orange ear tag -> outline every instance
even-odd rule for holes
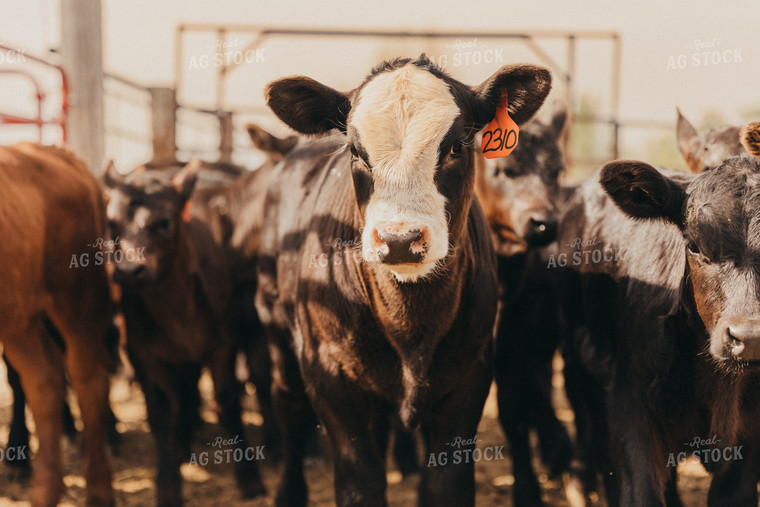
[[[191,201],[188,199],[185,204],[181,215],[183,222],[188,223],[191,219]]]
[[[519,127],[511,118],[508,114],[507,105],[507,92],[503,90],[497,107],[495,117],[489,124],[483,132],[482,137],[481,151],[486,158],[490,159],[506,157],[513,151],[517,144],[519,135]]]

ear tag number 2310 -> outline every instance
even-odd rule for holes
[[[509,117],[507,107],[507,92],[503,90],[497,107],[495,118],[491,121],[482,134],[482,139],[481,150],[484,156],[489,159],[506,157],[511,153],[517,144],[519,135],[519,126]]]

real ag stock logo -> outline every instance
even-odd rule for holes
[[[118,248],[120,240],[118,236],[113,240],[106,240],[99,238],[94,242],[86,246],[97,249],[91,257],[89,252],[85,252],[78,255],[72,253],[70,261],[69,268],[77,268],[89,266],[92,259],[92,265],[97,266],[110,263],[135,262],[141,262],[146,260],[144,255],[145,247],[124,249]]]
[[[480,461],[488,461],[503,460],[504,456],[503,451],[505,446],[489,446],[481,448],[476,447],[477,441],[477,435],[468,440],[458,436],[445,445],[449,446],[453,449],[435,453],[430,453],[429,458],[427,463],[427,467],[445,466],[449,464],[455,465],[463,463],[476,463]]]
[[[576,238],[572,241],[563,245],[564,247],[574,249],[569,255],[568,252],[552,253],[549,257],[547,268],[551,268],[594,264],[618,262],[623,259],[622,252],[618,247],[612,248],[604,247],[602,242],[595,237],[587,241],[581,238]]]
[[[192,452],[189,463],[196,466],[206,466],[211,462],[216,465],[224,463],[238,463],[242,461],[254,461],[265,460],[264,450],[265,445],[244,448],[238,447],[230,448],[230,446],[236,446],[242,442],[238,434],[234,438],[226,439],[219,437],[210,442],[207,442],[206,445],[217,449],[210,451]]]
[[[703,439],[700,437],[695,437],[682,445],[690,450],[677,453],[669,453],[667,463],[667,467],[675,467],[679,464],[685,462],[687,458],[691,457],[706,465],[722,462],[726,462],[739,460],[743,460],[742,450],[744,446],[717,446],[721,441],[716,435],[711,438]]]
[[[709,40],[694,39],[687,47],[688,53],[684,53],[677,55],[671,55],[667,60],[666,70],[671,70],[702,67],[731,64],[743,63],[743,52],[744,48],[720,48],[719,42],[715,39]]]

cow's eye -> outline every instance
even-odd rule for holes
[[[171,219],[167,218],[163,218],[155,221],[156,222],[151,223],[150,227],[149,227],[151,231],[156,232],[168,232],[171,227]]]
[[[456,141],[452,146],[450,153],[450,157],[453,158],[459,158],[462,156],[463,148],[463,143],[460,141]]]
[[[514,167],[508,166],[503,169],[503,171],[506,177],[511,178],[516,178],[521,175],[519,169]]]
[[[690,253],[695,255],[699,255],[700,251],[698,247],[694,241],[690,240],[688,240],[687,244],[687,248]]]
[[[349,144],[349,149],[353,157],[356,158],[358,157],[358,152],[356,148],[352,143],[350,146]]]

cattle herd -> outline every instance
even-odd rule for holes
[[[716,129],[701,137],[678,110],[677,142],[691,173],[678,172],[631,160],[611,161],[578,187],[559,185],[564,167],[560,144],[568,114],[564,104],[553,103],[548,120],[533,119],[551,89],[551,73],[535,65],[508,65],[474,88],[452,78],[424,57],[385,61],[346,94],[304,76],[271,82],[264,93],[270,110],[298,134],[281,140],[250,124],[249,135],[268,161],[253,171],[201,161],[150,163],[121,175],[110,161],[99,182],[74,155],[62,149],[27,143],[0,148],[0,336],[16,404],[7,449],[28,442],[23,403],[33,413],[39,445],[33,460],[32,506],[55,506],[63,490],[61,436],[77,432],[64,395],[68,385],[76,393],[83,430],[83,459],[87,505],[114,505],[108,449],[118,438],[108,400],[109,382],[121,343],[143,392],[157,456],[156,503],[161,506],[183,505],[181,464],[190,459],[194,431],[200,420],[198,383],[203,367],[210,371],[219,421],[240,458],[234,465],[241,496],[251,498],[267,494],[252,449],[274,451],[284,461],[276,499],[277,506],[307,506],[309,497],[303,464],[319,425],[326,431],[334,473],[335,502],[341,506],[385,506],[388,442],[403,473],[420,473],[419,505],[462,507],[475,504],[474,459],[435,461],[456,443],[459,452],[477,454],[477,429],[491,385],[496,382],[499,417],[513,461],[515,506],[543,505],[530,437],[535,430],[541,459],[552,476],[563,477],[569,505],[588,505],[600,494],[613,506],[680,506],[676,466],[692,455],[713,475],[707,501],[712,506],[758,506],[760,453],[760,123]],[[503,107],[521,128],[516,148],[508,157],[486,159],[480,149],[483,130]],[[247,440],[241,415],[242,385],[237,366],[243,356],[258,396],[265,442]],[[573,432],[558,419],[552,401],[554,359],[563,356],[564,388],[574,414]],[[424,459],[417,454],[416,434],[424,444]],[[29,460],[14,460],[5,465],[30,467]]]

